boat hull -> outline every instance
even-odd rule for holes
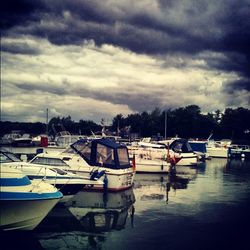
[[[104,170],[106,174],[107,180],[107,184],[106,188],[105,185],[100,183],[93,184],[89,185],[85,185],[83,189],[88,190],[90,189],[95,190],[102,190],[106,189],[109,191],[119,191],[128,189],[132,187],[134,179],[135,173],[133,169],[132,168],[126,169],[116,169],[118,170],[103,168],[98,168],[99,172]],[[80,168],[82,169],[75,170],[71,169],[72,172],[86,177],[89,178],[93,170],[92,168],[88,169]]]
[[[144,159],[139,157],[137,158],[136,159],[136,172],[139,173],[161,173],[165,174],[169,172],[169,170],[170,164],[165,161],[159,160],[154,159],[156,160]]]
[[[214,147],[209,148],[208,146],[207,150],[207,154],[208,153],[210,157],[219,158],[227,158],[228,156],[228,149],[223,147],[216,147],[212,148]]]
[[[50,199],[46,200],[0,200],[0,222],[1,220],[0,228],[5,231],[10,230],[33,230],[45,217],[48,213],[55,205],[58,201],[58,199]]]
[[[197,155],[191,154],[189,155],[185,154],[181,154],[181,160],[175,164],[177,165],[175,166],[194,166],[198,164],[198,162]]]

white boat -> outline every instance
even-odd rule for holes
[[[70,172],[62,170],[55,165],[51,165],[49,166],[40,164],[36,164],[27,162],[23,162],[14,155],[13,153],[4,151],[0,151],[0,156],[1,156],[0,160],[1,166],[8,166],[12,168],[18,169],[20,170],[31,179],[42,180],[53,185],[62,192],[64,196],[64,200],[69,198],[85,187],[90,187],[97,183],[103,186],[103,181],[98,179],[94,180],[90,180],[90,178],[80,176]]]
[[[165,173],[165,174],[169,172],[170,163],[168,162],[164,159],[153,159],[148,157],[147,155],[140,154],[135,156],[135,159],[136,173]]]
[[[64,148],[64,149],[68,147],[73,143],[84,137],[80,135],[73,135],[67,131],[62,131],[58,133],[57,134],[54,141],[55,141],[56,145],[60,148]]]
[[[207,151],[210,157],[224,158],[228,158],[228,151],[230,144],[231,146],[232,141],[228,139],[225,139],[217,141],[212,140],[208,140],[207,145]]]
[[[21,135],[18,130],[17,132],[13,131],[10,133],[4,134],[0,141],[0,144],[3,145],[11,145],[14,140],[20,138],[21,136]]]
[[[134,154],[139,157],[136,158],[138,162],[140,159],[145,159],[154,160],[158,161],[158,165],[157,169],[163,165],[164,166],[168,166],[170,165],[164,162],[168,160],[167,159],[175,157],[176,158],[181,159],[175,164],[178,165],[185,165],[183,166],[197,165],[198,163],[198,158],[197,154],[193,151],[187,140],[178,138],[178,139],[171,140],[172,142],[170,145],[168,141],[165,141],[166,145],[154,143],[146,142],[150,144],[144,144],[144,147],[136,146],[129,147],[130,153],[130,155]],[[145,162],[147,161],[142,160]],[[150,164],[150,162],[147,163]],[[151,145],[156,145],[154,146]]]
[[[0,172],[1,170],[0,178],[1,182],[0,195],[0,229],[4,231],[11,230],[31,230],[35,228],[45,217],[48,213],[56,204],[62,197],[62,193],[57,190],[56,188],[49,184],[39,180],[31,180],[20,171],[9,167],[1,165]]]
[[[84,176],[93,180],[104,175],[104,185],[96,183],[92,188],[98,190],[109,189],[107,190],[117,191],[127,189],[132,186],[135,173],[133,166],[130,163],[127,147],[125,145],[121,145],[112,140],[105,138],[100,139],[94,139],[92,140],[82,139],[71,145],[71,147],[62,152],[51,151],[42,153],[35,156],[29,163],[51,166],[49,165],[55,165],[59,168],[65,170]]]
[[[26,133],[24,134],[20,137],[13,139],[12,144],[12,146],[17,147],[27,147],[32,146],[32,139],[30,135]]]
[[[176,163],[176,166],[190,166],[197,165],[198,163],[198,158],[197,154],[193,151],[190,145],[186,139],[175,139],[169,146],[170,156],[172,157],[181,158],[181,160]]]

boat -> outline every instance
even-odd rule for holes
[[[3,145],[10,145],[14,142],[13,141],[21,137],[20,131],[13,131],[10,133],[4,134],[0,141],[0,144]]]
[[[129,147],[130,151],[130,154],[134,154],[139,157],[135,158],[137,159],[136,164],[139,165],[140,163],[140,159],[158,160],[158,164],[157,169],[164,167],[163,168],[165,173],[165,169],[170,165],[166,162],[170,158],[176,158],[181,159],[175,165],[185,165],[183,166],[198,165],[198,157],[196,153],[192,149],[188,141],[189,140],[178,138],[177,140],[176,138],[169,141],[163,141],[160,143],[143,142],[143,146],[135,146]],[[147,163],[150,164],[150,162]]]
[[[58,191],[55,187],[43,181],[37,180],[31,180],[19,170],[5,166],[1,165],[0,184],[0,231],[17,230],[33,230],[45,217],[49,212],[57,203],[62,197],[62,193]]]
[[[104,185],[96,183],[92,188],[96,190],[102,190],[107,189],[111,191],[118,191],[130,188],[133,184],[134,174],[135,176],[135,170],[130,161],[127,147],[107,138],[103,138],[99,139],[94,139],[90,140],[86,139],[81,139],[74,143],[67,149],[62,152],[50,151],[45,151],[42,153],[36,155],[29,163],[51,166],[56,164],[58,168],[69,171],[94,180],[95,178],[104,177]]]
[[[86,187],[90,188],[92,186],[97,183],[103,186],[103,180],[96,179],[90,180],[90,178],[84,177],[64,170],[57,167],[56,163],[50,166],[22,161],[13,154],[14,153],[4,151],[0,151],[1,160],[0,160],[1,166],[8,166],[17,169],[21,171],[32,180],[42,180],[48,183],[53,185],[62,192],[64,196],[62,200],[64,201],[70,198],[74,195],[79,191]]]
[[[228,158],[236,159],[249,160],[250,158],[250,147],[249,145],[245,145],[231,144],[228,148]]]
[[[209,140],[208,139],[206,149],[207,147],[207,153],[208,153],[210,157],[221,158],[228,158],[228,153],[229,147],[232,143],[232,140],[228,139],[223,139],[221,140],[216,140],[218,141],[213,140]]]
[[[136,173],[165,173],[165,174],[169,172],[170,163],[167,160],[163,159],[152,159],[149,154],[145,153],[147,154],[140,154],[135,156]]]
[[[196,153],[194,152],[189,143],[188,140],[184,139],[177,139],[173,141],[169,146],[170,155],[171,155],[177,158],[181,158],[181,160],[176,163],[176,166],[181,166],[179,165],[186,166],[190,166],[197,165],[198,163],[198,157]]]
[[[64,149],[68,147],[73,143],[79,140],[80,139],[84,138],[83,137],[82,135],[72,135],[70,132],[66,131],[62,131],[57,133],[54,141],[59,148],[64,148]]]
[[[207,151],[207,142],[206,140],[202,141],[204,140],[188,140],[188,142],[190,145],[192,149],[197,155],[200,161],[203,161],[207,159],[210,159],[210,157]]]
[[[12,143],[11,144],[12,146],[17,147],[27,147],[32,146],[32,139],[30,135],[26,133],[24,134],[20,137],[13,139]]]

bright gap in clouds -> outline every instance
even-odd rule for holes
[[[79,119],[92,120],[99,123],[102,118],[110,120],[117,114],[121,113],[125,116],[134,112],[151,111],[156,107],[162,108],[176,108],[192,104],[200,106],[203,111],[208,112],[218,109],[225,109],[222,99],[229,98],[221,91],[226,81],[238,79],[235,74],[222,72],[208,67],[205,59],[219,56],[207,51],[206,55],[200,54],[196,57],[188,55],[151,56],[143,54],[137,54],[113,45],[103,45],[99,47],[92,41],[84,42],[81,46],[71,45],[53,45],[45,39],[39,39],[32,36],[23,36],[19,37],[2,39],[2,45],[10,47],[14,44],[16,49],[14,53],[8,52],[2,52],[2,90],[1,97],[2,120],[44,122],[47,107],[51,116],[71,116],[73,120],[78,121]],[[19,48],[20,53],[16,53]]]

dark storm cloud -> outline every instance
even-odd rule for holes
[[[1,44],[1,48],[2,52],[6,52],[16,54],[23,54],[32,55],[36,55],[40,54],[41,50],[39,48],[30,46],[30,45],[24,42],[18,42],[20,43],[12,42],[10,43],[3,43]]]
[[[76,43],[86,39],[93,39],[98,44],[108,43],[125,47],[135,52],[152,53],[160,53],[173,50],[191,53],[209,49],[219,51],[232,51],[242,53],[249,55],[248,45],[250,40],[250,22],[246,21],[250,14],[250,9],[249,2],[244,0],[238,1],[227,1],[223,3],[216,1],[158,1],[158,8],[156,13],[146,12],[142,9],[134,10],[128,6],[111,3],[109,4],[105,1],[20,1],[15,0],[17,4],[12,13],[10,12],[11,8],[5,18],[17,16],[15,25],[19,26],[23,26],[22,20],[26,17],[26,26],[18,31],[25,32],[48,37],[53,42],[57,44],[63,44]],[[54,26],[50,27],[41,25],[41,21],[45,21],[54,22]],[[60,29],[60,24],[64,25],[64,29]],[[70,15],[65,17],[67,10]]]
[[[29,22],[33,21],[37,21],[39,20],[37,16],[35,15],[38,9],[40,9],[40,11],[44,11],[46,6],[42,3],[43,1],[38,0],[34,1],[30,0],[13,0],[9,1],[1,1],[1,5],[0,12],[1,18],[0,27],[2,31],[10,28],[16,25],[25,25]]]

